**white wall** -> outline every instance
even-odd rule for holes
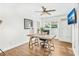
[[[79,5],[77,4],[76,3],[76,8],[75,6],[77,13],[77,23],[74,25],[73,23],[72,28],[72,47],[75,54],[76,55],[78,55],[79,57],[79,35],[78,37],[79,33]]]
[[[68,25],[67,19],[66,15],[65,17],[60,19],[59,24],[59,39],[62,41],[68,42],[72,43],[72,30],[71,25]],[[65,20],[62,20],[63,19]]]
[[[79,45],[79,8],[78,9],[78,47]],[[78,56],[79,54],[79,46],[78,48]],[[79,6],[79,4],[77,5]]]
[[[45,24],[49,23],[50,24],[53,22],[57,22],[57,26],[58,26],[57,28],[52,28],[54,29],[51,28],[46,29],[51,31],[48,33],[51,35],[56,35],[57,38],[59,35],[59,31],[58,27],[59,27],[59,22],[58,23],[59,19],[57,18],[55,18],[52,16],[48,17],[41,17],[41,26],[43,26],[44,28]]]
[[[17,46],[26,42],[29,40],[27,36],[27,34],[29,30],[24,30],[24,18],[31,19],[33,20],[33,16],[34,16],[32,12],[32,9],[37,8],[33,6],[38,6],[34,4],[0,4],[0,19],[3,21],[1,25],[0,23],[0,49],[5,50],[12,48],[15,46]]]
[[[46,17],[41,17],[41,21],[42,25],[40,26],[44,26],[44,23],[47,23],[45,24],[53,22],[57,22],[58,26],[58,28],[51,29],[50,31],[50,35],[56,35],[56,38],[60,40],[61,41],[69,42],[72,43],[72,33],[70,32],[72,32],[71,28],[72,30],[71,25],[69,26],[67,22],[67,18],[65,14],[61,15],[54,16]]]
[[[12,3],[8,4],[4,3],[6,4],[0,4],[0,19],[3,21],[1,25],[0,23],[0,49],[5,50],[9,49],[15,46],[17,46],[23,43],[27,42],[29,37],[26,36],[29,31],[30,30],[24,30],[24,18],[32,19],[34,22],[34,29],[35,27],[34,31],[36,32],[37,28],[36,30],[36,24],[39,19],[40,21],[40,14],[39,13],[35,13],[34,11],[38,11],[41,10],[41,6],[45,5],[48,9],[56,9],[56,12],[51,14],[53,15],[57,15],[65,13],[71,8],[75,5],[73,4],[29,4],[31,3],[27,4],[18,4],[14,3],[16,4],[10,4]],[[63,10],[62,11],[62,12],[59,11]]]

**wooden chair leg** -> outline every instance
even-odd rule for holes
[[[35,38],[35,40],[32,40],[33,37],[31,37],[29,43],[29,48],[33,49],[35,45],[36,46],[39,46],[38,39],[39,38]]]
[[[34,44],[35,42],[35,46],[39,46],[38,38],[36,38]]]
[[[30,37],[29,43],[29,47],[30,49],[32,45],[32,41],[33,37]]]

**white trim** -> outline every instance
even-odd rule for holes
[[[25,41],[23,42],[22,42],[16,45],[14,45],[3,50],[4,51],[6,51],[12,49],[21,45],[28,42],[29,41]]]
[[[76,55],[75,50],[72,46],[73,51],[76,57]]]

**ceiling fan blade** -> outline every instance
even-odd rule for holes
[[[47,12],[45,12],[50,15],[52,14]]]
[[[44,13],[40,14],[42,17],[43,14]]]
[[[52,10],[48,10],[45,12],[52,12],[57,10],[54,9]]]
[[[41,15],[46,14],[46,12],[42,12]]]
[[[42,12],[44,13],[40,14],[41,16],[46,14],[51,15],[51,14],[47,12]]]

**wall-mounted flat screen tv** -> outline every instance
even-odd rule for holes
[[[67,17],[68,21],[69,26],[70,24],[74,24],[77,23],[77,17],[75,8],[73,8],[70,12]]]

